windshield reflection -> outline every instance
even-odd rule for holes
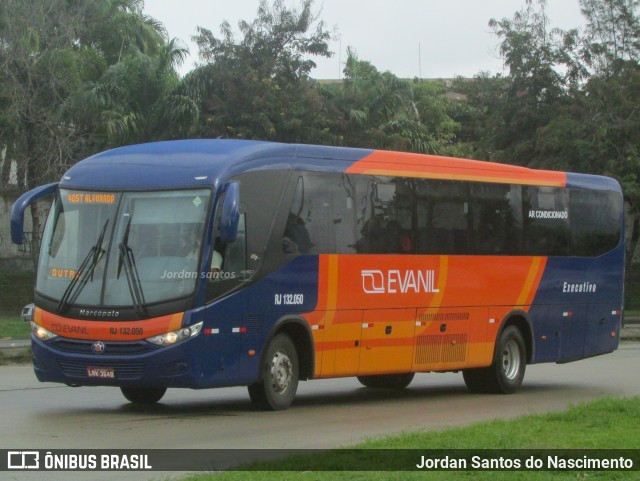
[[[71,191],[62,189],[51,210],[43,238],[36,290],[41,294],[58,302],[62,310],[69,305],[88,306],[135,307],[139,315],[144,315],[146,305],[190,296],[195,288],[205,222],[211,193],[208,189],[154,192],[104,193]]]

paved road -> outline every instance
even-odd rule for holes
[[[511,396],[467,394],[460,374],[419,374],[408,389],[400,393],[376,392],[363,388],[352,378],[301,383],[295,405],[287,411],[274,413],[253,411],[244,387],[202,391],[170,390],[160,405],[148,408],[136,408],[125,402],[117,388],[74,388],[37,382],[29,366],[0,366],[0,425],[2,429],[0,448],[42,449],[61,448],[299,448],[325,448],[354,443],[368,437],[375,437],[407,430],[434,430],[497,418],[509,418],[525,414],[562,410],[572,403],[608,395],[619,396],[640,396],[640,343],[625,343],[616,353],[565,365],[529,365],[522,390]],[[3,480],[86,480],[86,473],[3,473]],[[91,473],[91,480],[148,480],[151,476],[143,473]],[[155,473],[151,477],[166,479],[163,474]]]

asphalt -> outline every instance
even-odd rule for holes
[[[31,358],[31,350],[30,339],[22,340],[0,339],[0,364],[11,363],[30,362]],[[630,323],[628,320],[626,324],[621,330],[621,341],[626,342],[640,342],[640,319],[633,319]]]

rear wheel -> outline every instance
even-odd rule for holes
[[[521,386],[524,377],[526,365],[526,350],[524,341],[520,330],[514,326],[508,326],[500,335],[496,347],[493,364],[487,368],[469,369],[463,371],[463,378],[470,391],[475,392],[512,394]]]
[[[371,375],[365,376],[358,376],[357,379],[365,387],[381,389],[404,389],[410,384],[414,377],[414,373],[403,373],[401,374]]]
[[[268,346],[262,367],[261,380],[247,388],[252,402],[261,409],[270,410],[283,410],[288,408],[292,403],[296,393],[299,379],[299,365],[297,351],[290,337],[282,332],[274,337]]]
[[[120,388],[122,393],[127,400],[135,404],[141,404],[148,405],[157,403],[164,395],[167,389],[165,388],[150,388],[128,387],[124,386]]]

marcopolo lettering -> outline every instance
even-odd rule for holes
[[[104,318],[116,318],[120,316],[120,312],[116,310],[107,310],[85,309],[80,309],[79,315],[83,317]]]

